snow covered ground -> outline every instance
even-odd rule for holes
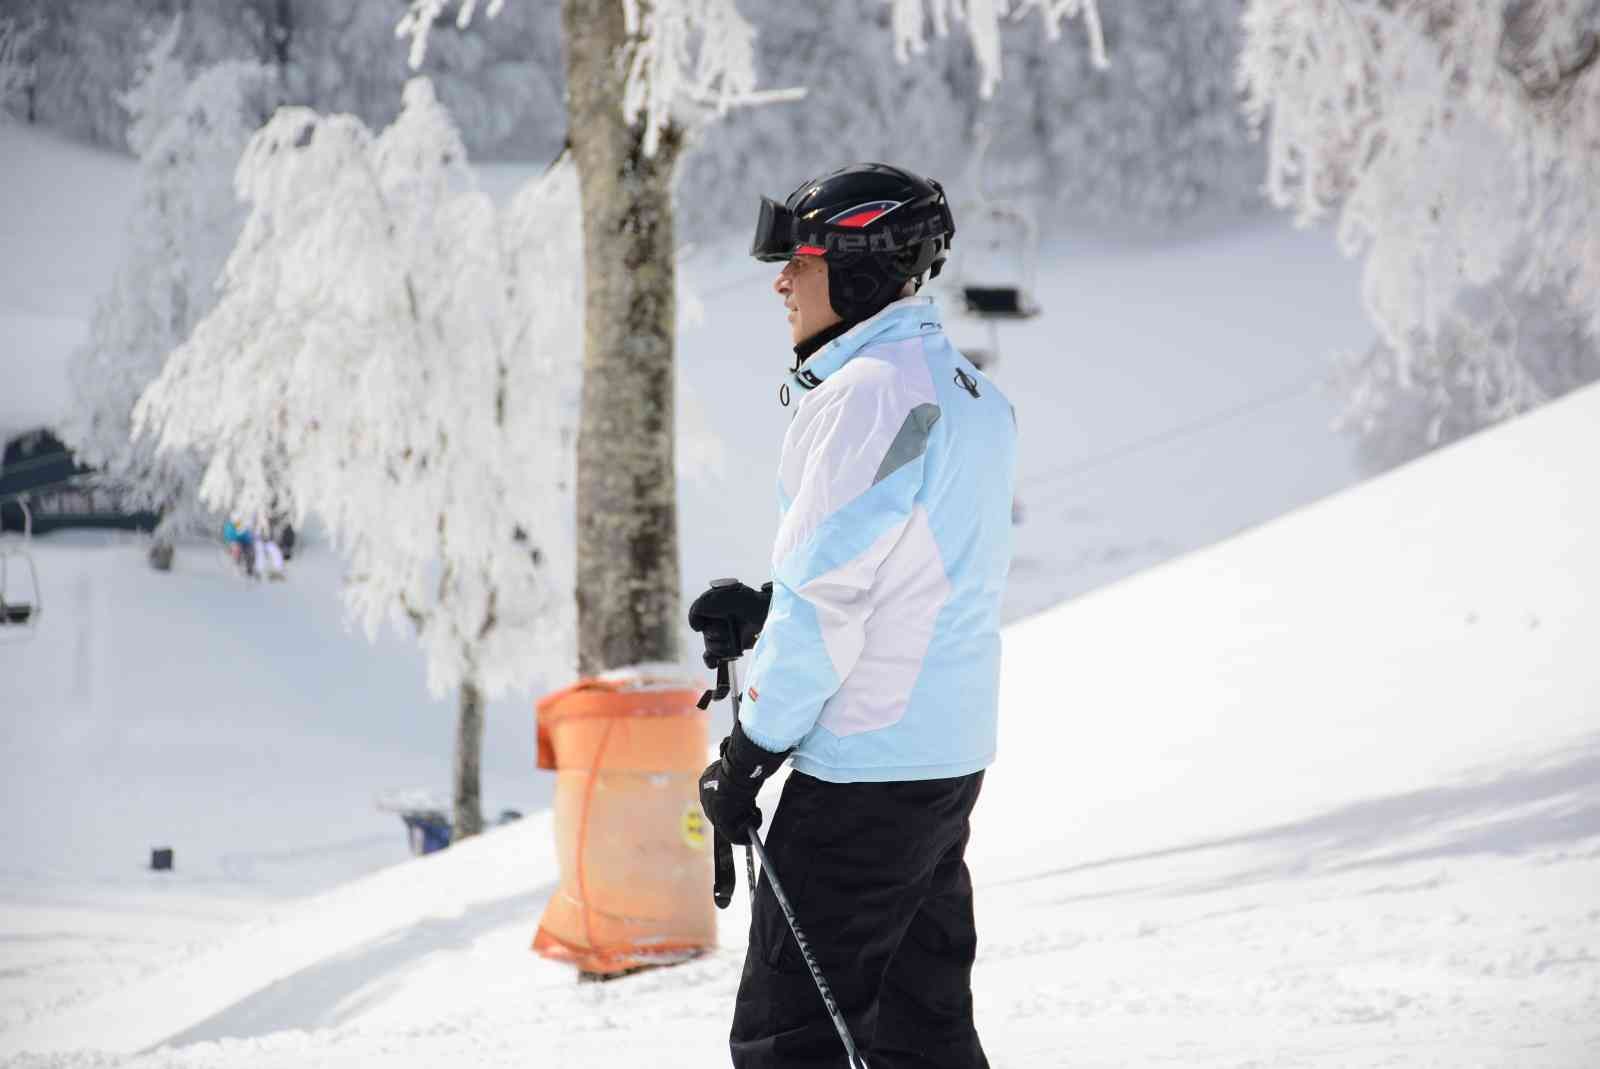
[[[998,377],[1020,409],[1024,508],[1009,610],[1002,759],[987,787],[974,854],[983,937],[979,1010],[995,1064],[1586,1065],[1599,1037],[1600,688],[1592,656],[1596,499],[1584,466],[1600,404],[1590,393],[1213,549],[1181,555],[1350,485],[1356,477],[1316,384],[1330,349],[1367,343],[1352,268],[1327,240],[1269,219],[1152,245],[1058,236],[1041,258],[1041,318],[1004,328]],[[21,1065],[110,1064],[163,1042],[134,1065],[526,1064],[717,1064],[744,934],[739,902],[726,918],[721,955],[684,968],[587,989],[526,950],[552,874],[550,830],[540,814],[440,856],[407,862],[398,820],[372,806],[378,792],[445,781],[452,706],[428,701],[417,656],[398,638],[371,646],[339,626],[336,559],[313,542],[285,585],[243,585],[210,546],[186,546],[171,577],[148,572],[135,542],[65,534],[36,542],[47,616],[34,642],[1,646],[0,1053]],[[772,475],[786,418],[775,396],[787,354],[767,271],[730,239],[685,256],[679,451],[685,588],[723,574],[762,575],[774,517]],[[132,164],[25,129],[0,126],[0,164],[17,195],[0,202],[0,428],[50,419],[67,402],[61,368],[115,259]],[[543,804],[527,700],[490,707],[485,760],[488,811]],[[176,846],[178,873],[142,872],[149,846]],[[485,183],[505,190],[528,172],[496,167]],[[984,332],[951,316],[958,343],[981,344]]]
[[[994,1065],[1591,1066],[1600,1044],[1600,672],[1591,648],[1600,619],[1600,488],[1583,474],[1600,409],[1600,389],[1593,389],[1252,532],[1016,624],[1007,632],[1002,753],[979,809],[972,853],[982,940],[975,979],[980,1024]],[[720,952],[692,965],[585,989],[526,949],[536,914],[553,878],[548,821],[538,816],[438,856],[405,863],[270,911],[150,974],[0,1032],[13,1066],[259,1067],[393,1065],[702,1065],[719,1063],[745,919],[742,896],[725,919]]]
[[[21,814],[0,837],[0,1025],[138,972],[176,950],[283,899],[323,889],[409,856],[399,818],[377,810],[375,799],[396,789],[429,788],[443,796],[453,738],[452,705],[428,700],[420,660],[397,638],[373,646],[341,626],[337,561],[319,544],[296,556],[289,583],[256,586],[239,578],[216,546],[181,546],[173,573],[161,576],[142,564],[143,545],[127,537],[75,531],[40,539],[34,548],[45,596],[42,633],[33,641],[0,645],[0,671],[7,713],[0,727],[5,766],[0,789],[6,813]],[[491,819],[504,807],[530,812],[548,803],[549,777],[530,774],[535,748],[531,708],[522,700],[491,704],[484,740],[485,811]],[[172,875],[144,872],[154,846],[173,846],[178,867]]]

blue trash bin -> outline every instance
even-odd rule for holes
[[[451,825],[443,815],[435,812],[413,812],[401,814],[408,831],[408,835],[413,853],[425,855],[444,849],[450,844],[452,833]]]

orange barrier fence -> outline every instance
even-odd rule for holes
[[[708,714],[694,707],[699,694],[682,680],[633,678],[625,681],[584,680],[537,702],[538,765],[558,772],[554,817],[561,880],[544,913],[532,946],[535,951],[592,973],[611,973],[693,957],[716,944],[709,829],[698,804],[697,776],[707,763]]]

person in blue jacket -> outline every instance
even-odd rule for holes
[[[806,182],[781,205],[764,197],[752,255],[785,264],[773,285],[787,312],[796,357],[786,385],[798,402],[783,447],[778,483],[780,514],[769,585],[717,584],[693,603],[689,623],[706,638],[708,664],[752,653],[741,710],[718,760],[700,778],[701,805],[719,833],[739,845],[762,820],[754,799],[762,782],[788,760],[794,763],[765,844],[861,1053],[872,1067],[987,1066],[972,1017],[971,974],[976,946],[971,880],[963,857],[984,772],[995,756],[1000,648],[999,613],[1011,556],[1016,425],[1010,401],[946,338],[935,301],[916,292],[941,267],[956,227],[939,183],[884,164],[857,164]],[[730,1037],[733,1064],[741,1067],[842,1065],[840,1041],[766,880],[760,883]]]
[[[254,546],[252,536],[249,530],[238,525],[230,518],[224,522],[224,539],[230,556],[246,575],[254,575]]]

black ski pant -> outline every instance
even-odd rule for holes
[[[975,1069],[988,1066],[974,1026],[970,979],[976,945],[971,882],[963,854],[970,835],[969,817],[980,791],[983,774],[941,780],[836,784],[795,772],[789,777],[766,838],[768,854],[860,1052],[873,1069]],[[759,883],[731,1033],[732,1060],[737,1069],[792,1069],[845,1066],[844,1048],[766,879]]]

